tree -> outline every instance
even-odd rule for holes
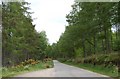
[[[10,2],[6,3],[2,3],[3,6],[2,7],[3,14],[2,17],[2,26],[3,24],[2,31],[2,36],[3,34],[2,43],[2,62],[3,66],[10,66],[15,65],[25,60],[32,58],[32,59],[36,59],[43,60],[44,56],[45,55],[43,55],[46,49],[48,43],[47,40],[45,32],[39,32],[41,33],[36,32],[35,27],[36,26],[32,24],[33,19],[32,21],[31,16],[31,12],[28,12],[28,11],[30,8],[26,6],[30,4],[26,2],[19,3],[21,2],[17,2],[11,3],[13,2]]]
[[[70,58],[73,57],[75,57],[76,51],[78,54],[79,48],[81,53],[82,51],[84,54],[84,57],[91,56],[89,55],[100,53],[104,53],[104,54],[112,52],[113,46],[112,46],[115,41],[113,39],[114,32],[112,30],[115,25],[118,25],[118,7],[118,3],[111,3],[105,2],[107,3],[94,2],[96,3],[84,2],[86,3],[75,2],[72,6],[72,11],[66,16],[68,24],[65,31],[61,36],[58,42],[58,47],[60,50],[59,54],[61,54],[61,52],[63,52],[62,54]],[[82,50],[81,52],[81,48]],[[116,31],[117,33],[117,30]]]

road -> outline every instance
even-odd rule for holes
[[[52,68],[36,71],[27,73],[16,76],[17,77],[108,77],[104,75],[103,75],[93,72],[83,69],[68,65],[61,63],[56,60],[53,60],[54,64],[54,68]]]

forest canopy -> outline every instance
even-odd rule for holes
[[[31,16],[31,12],[27,11],[31,8],[27,7],[30,4],[26,2],[3,2],[2,5],[2,36],[2,62],[3,66],[10,66],[15,65],[25,60],[29,59],[42,60],[45,56],[45,50],[48,44],[48,40],[47,40],[45,31],[43,31],[39,33],[35,30],[35,25],[32,24],[33,20]]]
[[[56,57],[64,57],[68,58],[85,57],[90,56],[94,54],[108,54],[118,52],[120,52],[120,16],[120,2],[99,2],[75,2],[72,6],[72,11],[68,14],[66,16],[68,24],[68,26],[66,26],[66,30],[65,31],[61,36],[58,42],[52,46],[54,50],[53,51],[57,51],[57,55],[56,52],[54,54],[54,55],[56,54]]]

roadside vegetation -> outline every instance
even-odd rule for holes
[[[102,55],[96,55],[85,58],[79,59],[71,59],[59,58],[58,60],[63,63],[75,66],[86,69],[91,70],[91,71],[99,73],[105,75],[112,77],[118,77],[119,73],[118,72],[118,63],[120,60],[118,53],[112,53],[114,54]]]
[[[2,77],[12,77],[16,75],[25,73],[33,71],[37,71],[42,69],[51,68],[53,67],[53,61],[49,58],[47,59],[46,59],[43,61],[36,60],[36,61],[32,59],[27,60],[23,62],[22,62],[19,64],[15,66],[10,67],[6,68],[8,67],[3,67],[2,70]]]

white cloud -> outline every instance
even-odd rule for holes
[[[47,37],[49,40],[50,44],[52,44],[54,42],[58,41],[60,36],[63,31],[64,33],[65,27],[66,24],[67,26],[66,17],[65,19],[66,14],[68,14],[70,12],[71,8],[71,6],[74,2],[74,0],[26,0],[26,1],[31,3],[30,8],[31,6],[31,8],[34,13],[33,15],[32,13],[32,17],[34,18],[38,18],[32,23],[36,24],[35,30],[36,29],[38,31],[42,31],[42,30],[46,31]]]

